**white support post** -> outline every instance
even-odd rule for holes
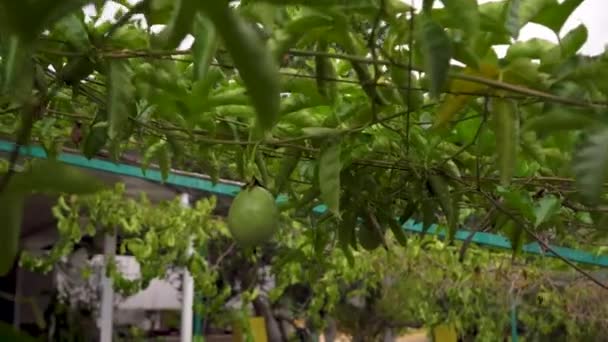
[[[113,338],[113,309],[114,293],[112,279],[106,275],[105,268],[107,266],[110,259],[115,256],[116,250],[116,235],[106,234],[104,240],[104,266],[102,278],[102,290],[100,324],[100,342],[112,342]]]
[[[180,342],[192,342],[193,326],[193,310],[194,288],[193,279],[187,268],[184,268],[183,273],[182,300],[181,323]],[[181,195],[181,204],[186,207],[189,207],[189,195],[185,193]],[[187,251],[189,255],[193,253],[191,241]]]

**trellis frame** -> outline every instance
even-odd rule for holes
[[[98,158],[89,159],[79,154],[65,152],[60,154],[57,158],[61,162],[75,166],[143,179],[155,182],[163,183],[161,172],[157,169],[151,168],[144,172],[140,167],[122,163],[116,163]],[[240,185],[232,181],[220,181],[215,184],[208,177],[204,175],[172,170],[164,183],[191,189],[208,192],[217,195],[234,197],[240,190]],[[510,241],[502,235],[482,232],[474,232],[465,229],[456,231],[455,239],[463,241],[467,240],[472,233],[475,233],[471,241],[479,245],[503,249],[512,249]],[[561,257],[573,262],[602,267],[608,267],[608,256],[597,255],[584,251],[558,246],[550,246]],[[20,155],[35,158],[48,158],[44,148],[37,146],[29,146],[20,148]],[[537,242],[523,245],[523,251],[527,253],[555,257],[552,252],[544,252]],[[402,225],[404,230],[411,232],[423,233],[423,224],[410,219]],[[0,140],[0,152],[10,152],[14,150],[15,144],[5,140]],[[425,233],[444,235],[444,229],[440,226],[433,224]],[[320,214],[326,211],[325,206],[321,205],[312,209],[315,213]],[[277,202],[286,202],[286,197],[278,195]]]

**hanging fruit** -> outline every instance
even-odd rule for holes
[[[244,247],[258,245],[272,238],[278,227],[279,211],[273,195],[265,188],[256,184],[251,185],[247,185],[234,199],[228,213],[228,228],[234,240],[240,245]]]

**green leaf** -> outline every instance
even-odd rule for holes
[[[209,68],[218,46],[217,33],[215,28],[210,20],[202,14],[198,14],[194,21],[194,29],[193,35],[195,39],[192,47],[193,57],[193,80],[196,81],[200,79],[204,79],[207,75]]]
[[[418,209],[418,204],[414,201],[413,200],[409,202],[408,203],[401,214],[399,215],[398,222],[399,225],[402,225],[414,215]]]
[[[523,228],[512,220],[508,219],[502,228],[506,235],[509,239],[511,243],[511,248],[516,255],[521,249],[523,245],[525,237]]]
[[[264,28],[269,29],[273,28],[275,23],[275,18],[278,17],[277,12],[281,12],[280,11],[277,6],[272,4],[260,2],[248,2],[239,7],[240,11],[243,16],[252,21],[260,23]]]
[[[303,94],[291,94],[289,97],[283,98],[281,102],[280,113],[282,116],[281,120],[285,118],[283,115],[287,115],[294,112],[297,112],[303,109],[313,107],[320,103],[313,101],[308,97]],[[316,122],[318,121],[312,120]]]
[[[390,67],[392,81],[400,88],[398,90],[402,100],[402,103],[408,107],[412,111],[416,111],[423,103],[423,92],[409,88],[413,88],[418,87],[418,81],[413,72],[408,76],[408,70],[402,67],[394,66]],[[403,52],[399,52],[401,57],[399,60],[402,64],[407,64],[407,60],[405,57]]]
[[[536,139],[536,136],[529,134],[524,133],[522,136],[522,143],[521,145],[523,153],[534,161],[538,162],[541,166],[546,162],[546,157],[540,140]]]
[[[16,1],[4,0],[0,2],[0,25],[11,34],[15,34],[27,42],[32,42],[43,29],[51,26],[56,22],[68,14],[81,9],[90,0],[71,0],[57,1],[53,0],[25,1]]]
[[[129,123],[129,116],[135,116],[135,107],[134,100],[135,88],[131,82],[131,71],[126,61],[114,59],[109,61],[107,67],[108,89],[107,102],[108,122],[109,124],[108,135],[111,140],[115,140],[121,138],[125,128]]]
[[[108,136],[108,124],[106,120],[102,122],[98,122],[94,124],[90,127],[89,132],[84,139],[83,148],[83,153],[86,158],[90,159],[96,156],[103,148],[106,144]]]
[[[104,183],[99,180],[94,176],[77,168],[52,160],[37,160],[31,163],[31,167],[25,171],[15,174],[10,181],[7,191],[20,194],[38,193],[57,194],[63,193],[83,195],[97,192],[105,188]]]
[[[555,83],[549,88],[549,92],[558,96],[569,98],[585,98],[587,93],[582,83],[565,80]],[[588,108],[582,108],[572,107],[567,109],[562,105],[551,103],[545,103],[543,106],[543,112],[549,112],[557,110],[560,111],[568,111],[583,116],[587,116],[594,119],[602,119],[603,115],[600,111],[593,110]],[[571,67],[576,68],[576,65]]]
[[[318,187],[317,188],[316,184],[311,187],[303,192],[302,196],[299,198],[295,204],[295,208],[297,209],[306,208],[312,209],[312,207],[315,203],[314,200],[320,196],[320,191]]]
[[[525,219],[532,221],[536,218],[535,217],[533,209],[534,207],[532,199],[530,195],[527,191],[519,189],[510,188],[498,187],[498,192],[503,198],[504,204],[508,209],[520,214],[524,216]]]
[[[89,159],[90,159],[96,156],[106,144],[108,136],[107,133],[108,130],[107,113],[103,108],[99,108],[94,119],[89,128],[86,136],[83,143],[83,154]]]
[[[560,3],[558,0],[554,0],[549,4],[545,5],[532,20],[534,22],[545,26],[549,28],[558,35],[567,20],[574,11],[584,0],[566,0]]]
[[[150,163],[155,159],[160,159],[161,154],[163,149],[167,146],[167,140],[159,140],[148,147],[144,153],[143,157],[141,161],[141,170],[145,173],[148,168],[150,167]]]
[[[360,10],[365,12],[373,10],[378,10],[379,8],[378,4],[374,1],[364,0],[351,0],[347,1],[341,0],[256,0],[259,2],[280,5],[300,5],[315,8],[319,8],[327,10],[330,9],[338,11],[356,10]],[[395,0],[388,0],[387,6],[392,6],[392,8],[399,8],[403,9],[403,6],[397,6],[391,3]]]
[[[166,24],[170,19],[175,7],[177,4],[177,2],[173,0],[149,0],[149,5],[145,7],[144,15],[149,26],[153,25]]]
[[[539,65],[531,60],[526,58],[518,58],[510,62],[507,67],[502,70],[503,81],[511,83],[526,85],[536,89],[541,84],[543,84],[544,76],[538,71]]]
[[[324,147],[320,155],[318,163],[319,173],[319,185],[321,193],[321,198],[324,203],[335,216],[340,217],[340,182],[341,162],[340,157],[341,151],[340,142],[336,141]]]
[[[259,173],[258,173],[262,182],[262,185],[266,187],[270,187],[272,186],[270,182],[271,182],[269,175],[268,170],[265,159],[262,153],[259,150],[255,152],[254,160]]]
[[[209,17],[213,22],[223,40],[225,46],[231,56],[248,91],[257,113],[257,122],[262,129],[267,130],[272,128],[278,118],[280,103],[280,87],[278,67],[271,53],[264,45],[254,28],[235,13],[225,1],[212,1],[201,4]]]
[[[494,215],[492,215],[492,225],[498,230],[502,230],[502,229],[505,225],[509,219],[509,216],[508,216],[502,212],[498,212]]]
[[[524,0],[520,1],[519,18],[519,26],[520,28],[524,26],[528,23],[542,11],[545,7],[550,6],[556,1],[554,0]]]
[[[587,115],[579,110],[559,106],[541,115],[535,116],[527,120],[526,121],[523,129],[536,131],[538,134],[543,136],[560,131],[564,131],[579,130],[601,124],[601,121],[594,118],[590,115]]]
[[[493,129],[495,133],[498,159],[498,167],[500,174],[500,180],[502,185],[508,185],[513,177],[517,163],[517,152],[519,144],[519,116],[516,105],[513,100],[495,98],[492,102],[492,109]]]
[[[165,180],[166,181],[170,173],[171,169],[170,170],[171,164],[171,153],[169,144],[166,144],[160,149],[158,158],[160,173],[161,171],[161,177],[164,183]]]
[[[515,40],[516,38],[517,40],[521,26],[519,14],[520,14],[520,8],[521,0],[508,0],[506,16],[505,22],[505,26],[507,30]]]
[[[371,75],[369,66],[365,63],[354,61],[350,61],[352,67],[357,75],[358,80],[366,94],[371,100],[378,104],[383,105],[388,102],[385,100],[379,92]],[[361,38],[351,31],[342,31],[339,38],[344,47],[345,50],[350,54],[361,56],[367,53],[364,43]]]
[[[210,66],[205,78],[194,81],[192,87],[191,96],[187,103],[191,111],[195,112],[209,109],[208,100],[211,90],[214,89],[225,75],[218,67]]]
[[[576,54],[583,46],[586,42],[588,38],[588,30],[584,24],[581,24],[575,28],[567,33],[560,41],[559,46],[561,50],[561,54],[562,58],[567,58],[572,56]]]
[[[506,2],[502,1],[503,2],[490,2],[480,3],[478,6],[480,13],[480,24],[482,32],[486,31],[486,36],[483,40],[492,39],[487,34],[501,36],[509,33],[505,24],[505,16]],[[484,36],[482,33],[480,37]]]
[[[428,180],[434,196],[438,199],[441,208],[447,220],[449,228],[449,233],[450,239],[453,238],[457,228],[456,216],[454,211],[454,207],[452,199],[450,197],[450,192],[447,184],[445,179],[440,175],[430,175]]]
[[[293,94],[287,98],[290,98],[297,94],[293,93],[299,93],[309,98],[307,102],[312,104],[315,103],[321,104],[326,101],[320,96],[316,88],[316,84],[315,80],[289,76],[283,76],[282,81],[282,86],[281,88],[283,92],[289,92]],[[298,70],[292,69],[296,75]]]
[[[207,100],[206,107],[209,109],[220,106],[237,105],[249,105],[249,99],[244,89],[239,88],[235,90],[231,90],[219,93],[216,92],[209,96]]]
[[[334,81],[337,77],[333,63],[328,57],[317,55],[315,58],[315,67],[317,86],[319,93],[327,99],[331,103],[335,103],[337,96],[337,83]],[[324,42],[320,42],[317,47],[317,51],[323,53],[327,52],[327,44]]]
[[[0,237],[4,243],[0,249],[0,276],[4,276],[11,270],[17,255],[23,213],[24,201],[24,196],[21,194],[15,194],[4,191],[0,196],[0,206],[3,210],[0,210]],[[7,333],[0,331],[0,336]]]
[[[298,149],[289,149],[288,152],[288,156],[284,157],[281,163],[279,170],[275,179],[275,193],[279,193],[283,191],[291,175],[296,168],[302,154],[302,151]]]
[[[343,131],[338,129],[325,127],[304,127],[303,129],[302,127],[302,131],[306,136],[315,137],[323,137],[336,135],[341,133]]]
[[[591,81],[593,85],[589,86],[600,91],[604,94],[608,94],[608,64],[605,58],[599,58],[592,61],[582,56],[577,56],[578,58],[573,58],[569,61],[578,61],[564,67],[563,70],[559,70],[560,74],[570,80],[577,82],[581,86]],[[592,89],[591,92],[596,93]]]
[[[480,27],[480,18],[477,0],[441,0],[447,10],[453,18],[456,21],[461,25],[458,27],[463,29],[465,35],[472,35],[478,32]]]
[[[179,134],[167,134],[166,139],[169,147],[168,151],[170,152],[171,159],[175,160],[176,163],[180,163],[183,162],[184,156],[184,143],[179,138]]]
[[[509,46],[505,59],[509,60],[513,60],[521,58],[539,59],[552,49],[556,47],[556,45],[550,41],[538,38],[534,38],[523,42],[516,42]]]
[[[389,226],[394,236],[398,243],[402,246],[407,246],[407,237],[404,231],[404,228],[395,220],[391,218],[390,218],[386,221]]]
[[[431,17],[422,15],[419,26],[418,39],[421,45],[424,62],[425,71],[430,77],[430,93],[433,98],[438,98],[443,89],[447,79],[450,66],[450,61],[452,54],[452,48],[451,41],[442,27],[434,21]]]
[[[121,50],[121,49],[136,50],[149,50],[152,44],[157,44],[156,36],[150,37],[147,32],[143,32],[134,24],[127,24],[118,28],[109,35],[106,34],[106,45],[108,49]]]
[[[89,35],[86,29],[85,23],[75,14],[70,14],[60,20],[56,23],[52,34],[59,39],[68,43],[73,48],[78,51],[85,51],[90,47]]]
[[[29,6],[31,6],[29,14],[31,20],[39,20],[35,23],[41,26],[41,30],[51,25],[70,13],[82,11],[82,7],[88,4],[91,0],[66,0],[62,1],[46,0],[39,0]]]
[[[82,80],[91,74],[95,69],[95,64],[92,58],[88,56],[78,56],[69,60],[67,64],[62,68],[57,77],[63,82],[68,85],[77,85]]]
[[[433,202],[430,198],[428,198],[423,200],[421,206],[422,212],[422,216],[423,232],[426,232],[431,226],[434,223],[435,219],[435,206]]]
[[[0,94],[14,97],[16,101],[20,102],[30,98],[31,92],[33,86],[34,68],[31,54],[32,48],[28,43],[18,36],[13,35],[7,37],[6,46],[3,46],[2,53],[2,59],[0,79],[2,85]]]
[[[165,28],[152,41],[152,47],[159,49],[170,50],[175,49],[192,29],[192,25],[196,15],[199,6],[197,0],[175,0],[175,6],[173,9],[171,17]]]
[[[344,249],[350,249],[350,247],[355,247],[357,246],[355,230],[357,226],[357,216],[355,212],[349,211],[345,211],[344,215],[341,221],[338,222],[337,232],[339,245]]]
[[[576,176],[577,184],[584,199],[591,204],[597,204],[604,191],[604,183],[606,180],[608,172],[608,129],[604,129],[589,134],[575,153],[573,160],[573,170]]]
[[[292,47],[305,37],[314,33],[324,31],[324,29],[330,28],[334,21],[332,17],[320,11],[308,11],[301,15],[288,21],[284,27],[273,31],[273,35],[270,39],[268,45],[272,53],[276,60],[280,60],[290,47]]]
[[[476,70],[480,69],[480,59],[474,50],[473,45],[466,41],[462,41],[458,42],[453,42],[453,56],[452,58],[464,64],[470,68]]]
[[[561,207],[561,201],[556,196],[550,195],[540,199],[536,204],[534,209],[535,219],[534,228],[538,227],[542,224],[548,221],[555,215],[558,213]]]

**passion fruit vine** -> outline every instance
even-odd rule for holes
[[[245,188],[236,196],[232,203],[228,213],[228,228],[234,240],[241,246],[253,246],[258,245],[270,239],[277,230],[279,218],[279,211],[272,194],[266,189],[257,185],[253,185]]]

